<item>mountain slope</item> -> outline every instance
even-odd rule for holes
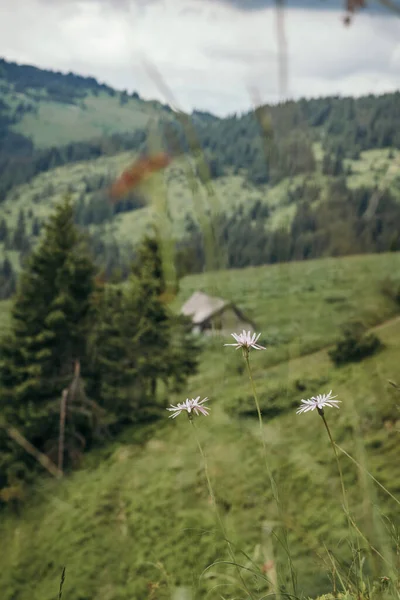
[[[107,192],[107,186],[137,155],[131,151],[52,169],[33,178],[29,183],[16,187],[9,192],[2,204],[2,221],[7,227],[7,236],[0,236],[0,261],[7,256],[18,271],[21,257],[25,255],[24,248],[36,243],[42,225],[63,194],[70,193],[77,203],[78,222],[89,230],[92,235],[101,240],[104,247],[119,246],[122,255],[131,256],[129,248],[137,243],[150,222],[164,223],[166,232],[176,241],[186,239],[188,218],[197,222],[206,216],[208,220],[217,214],[233,214],[242,206],[246,213],[257,210],[256,221],[270,232],[280,229],[289,230],[302,197],[300,189],[319,189],[317,201],[306,195],[312,207],[325,202],[333,177],[323,174],[317,146],[315,150],[317,167],[314,173],[284,179],[275,186],[255,185],[248,181],[244,173],[238,174],[228,173],[211,181],[213,196],[209,196],[204,186],[200,186],[198,192],[194,193],[188,175],[188,163],[186,159],[176,159],[157,183],[150,182],[136,191],[136,201],[130,205],[112,208]],[[373,190],[376,185],[381,190],[389,189],[395,198],[400,199],[400,151],[386,149],[365,151],[358,160],[345,160],[345,167],[348,171],[347,184],[351,190],[366,186]],[[166,198],[167,204],[160,213],[162,198]],[[23,223],[23,239],[18,238]]]
[[[399,414],[395,412],[398,399],[386,380],[398,378],[400,324],[396,320],[378,333],[386,347],[378,354],[358,364],[335,370],[324,351],[284,362],[308,348],[312,339],[315,350],[334,339],[339,325],[359,313],[360,299],[371,323],[394,314],[396,309],[379,294],[380,278],[400,271],[399,254],[324,260],[190,277],[183,280],[180,301],[199,288],[231,298],[260,325],[269,350],[251,355],[255,381],[263,409],[268,452],[280,490],[300,590],[307,596],[330,591],[330,566],[326,548],[341,556],[345,555],[347,531],[335,461],[322,423],[316,413],[296,416],[294,410],[301,398],[333,389],[342,401],[341,409],[326,414],[338,444],[359,459],[364,448],[367,467],[395,496],[400,490],[400,474],[397,450]],[[219,566],[199,579],[204,569],[214,561],[227,558],[226,547],[216,526],[204,476],[202,461],[186,417],[165,421],[147,430],[128,430],[118,442],[88,455],[81,469],[60,482],[39,481],[30,506],[19,516],[3,515],[0,532],[7,551],[0,555],[0,587],[4,600],[42,600],[56,595],[62,566],[66,566],[65,596],[70,600],[126,600],[150,598],[177,598],[190,588],[199,590],[197,597],[220,598],[225,573],[236,577],[235,571]],[[239,550],[246,552],[258,572],[269,562],[283,559],[278,545],[269,533],[278,518],[269,490],[251,392],[240,353],[220,346],[227,340],[206,343],[202,366],[184,395],[210,397],[211,416],[197,421],[199,436],[207,457],[212,485],[230,538],[236,545],[240,563],[249,564]],[[350,461],[340,457],[345,478],[349,483],[349,501],[355,519],[364,533],[370,521],[369,497],[395,526],[399,507],[379,489],[368,497],[368,485]],[[259,596],[269,591],[264,582],[260,580]],[[279,415],[272,418],[267,410],[273,405]],[[377,532],[367,530],[377,544]]]
[[[400,93],[360,98],[323,98],[259,107],[253,113],[221,119],[196,111],[191,115],[178,115],[158,102],[144,102],[138,95],[119,92],[90,78],[62,74],[4,61],[0,62],[0,199],[3,217],[0,224],[0,297],[8,297],[15,287],[15,273],[10,277],[10,265],[18,270],[21,261],[29,252],[52,205],[66,192],[71,192],[77,203],[77,221],[91,232],[93,249],[99,264],[109,275],[116,267],[125,272],[132,257],[131,247],[140,238],[152,214],[167,236],[180,244],[181,260],[179,273],[203,269],[205,229],[217,231],[219,238],[214,254],[221,255],[220,265],[234,267],[311,257],[397,249],[400,237],[396,224],[400,219],[396,202],[400,196],[399,157]],[[172,167],[119,204],[111,207],[107,190],[113,179],[137,156],[161,148],[175,156]],[[364,212],[371,202],[377,204],[377,210],[367,227]]]
[[[31,140],[36,148],[64,145],[73,142],[87,140],[120,132],[133,132],[146,126],[151,118],[157,118],[170,111],[160,103],[155,101],[144,101],[136,94],[129,95],[125,92],[118,92],[109,86],[99,83],[93,78],[80,77],[71,73],[67,75],[24,65],[19,65],[0,59],[0,119],[11,131]]]

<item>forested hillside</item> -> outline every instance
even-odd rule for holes
[[[138,240],[151,220],[163,184],[163,203],[170,222],[169,235],[174,246],[179,275],[208,268],[236,267],[293,260],[367,252],[396,251],[399,247],[399,206],[400,92],[356,99],[335,97],[285,102],[275,106],[265,106],[247,114],[221,119],[197,110],[190,116],[174,112],[160,103],[144,101],[136,94],[116,91],[94,79],[51,72],[2,60],[0,66],[0,200],[3,208],[0,223],[0,297],[7,298],[14,292],[18,270],[40,235],[42,225],[53,205],[66,193],[71,194],[76,206],[76,222],[90,233],[91,248],[108,278],[116,269],[125,277]],[[157,148],[167,150],[173,161],[156,193],[150,186],[139,186],[117,204],[110,203],[109,187],[118,175],[136,158]],[[206,259],[205,241],[214,245],[214,261]]]
[[[65,75],[0,60],[1,102],[0,106],[1,160],[24,156],[25,160],[14,170],[20,175],[9,176],[9,187],[37,173],[68,162],[92,158],[138,146],[151,116],[163,122],[175,122],[179,130],[174,132],[183,149],[189,149],[181,121],[177,123],[175,114],[168,107],[156,102],[145,102],[135,93],[118,92],[92,78],[85,78],[71,74]],[[315,163],[311,145],[313,141],[321,141],[326,155],[326,168],[335,171],[343,158],[358,158],[361,151],[375,148],[400,147],[399,121],[400,117],[400,92],[377,97],[371,96],[360,98],[326,98],[288,102],[272,107],[260,107],[253,113],[222,119],[200,112],[194,112],[191,119],[196,139],[212,162],[211,174],[216,177],[224,168],[231,167],[236,171],[245,169],[250,180],[255,183],[275,183],[284,177],[315,170]],[[91,128],[82,127],[81,112],[93,120]],[[106,96],[108,100],[101,113],[96,103]],[[61,130],[67,127],[70,140],[66,146]],[[122,134],[105,143],[104,138],[116,133]],[[55,105],[59,111],[53,120],[51,111]],[[49,130],[48,139],[43,139],[44,130]],[[85,149],[82,142],[91,140]],[[101,137],[103,141],[92,140]]]

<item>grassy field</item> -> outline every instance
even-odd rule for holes
[[[190,276],[182,280],[180,293],[175,302],[176,307],[180,306],[194,291],[198,290],[233,301],[250,319],[254,320],[268,344],[268,349],[262,356],[262,362],[274,362],[316,350],[333,342],[341,326],[355,318],[361,319],[370,327],[394,315],[397,307],[385,299],[380,290],[381,281],[387,277],[400,278],[400,254],[394,253],[383,255],[357,256],[342,258],[334,258],[249,268],[242,270],[231,270]]]
[[[331,591],[332,556],[348,555],[347,530],[335,461],[322,421],[315,412],[297,416],[294,410],[302,398],[333,389],[342,401],[341,411],[325,411],[336,442],[372,472],[395,496],[400,494],[400,464],[397,457],[400,425],[399,398],[387,380],[400,380],[400,319],[396,318],[396,308],[379,293],[380,282],[386,275],[399,276],[400,254],[391,254],[307,262],[184,278],[175,308],[197,288],[230,299],[256,321],[268,351],[251,354],[255,382],[264,414],[263,433],[280,496],[281,515],[272,500],[249,383],[239,351],[222,347],[225,339],[205,341],[201,368],[181,397],[209,396],[211,415],[196,421],[199,438],[205,452],[216,499],[229,538],[235,544],[237,561],[261,573],[263,565],[287,563],[273,534],[283,518],[298,580],[297,599]],[[226,545],[215,522],[202,464],[190,424],[184,416],[172,420],[166,419],[154,426],[126,431],[119,441],[87,455],[81,469],[58,483],[45,479],[38,483],[22,515],[1,514],[0,535],[5,552],[0,553],[0,587],[3,600],[44,600],[56,597],[62,565],[67,567],[63,598],[68,600],[197,599],[232,598],[232,587],[219,587],[237,577],[235,569],[221,564],[201,575],[211,562],[228,559]],[[373,545],[387,557],[387,542],[381,520],[398,528],[398,503],[378,488],[371,489],[370,482],[343,454],[341,461],[352,516]],[[325,349],[337,336],[340,325],[361,314],[371,326],[390,318],[378,331],[384,350],[360,363],[334,369]],[[246,580],[259,598],[271,590],[264,580],[247,575]],[[388,568],[377,570],[375,576],[389,576]]]
[[[274,187],[254,186],[246,180],[245,175],[227,175],[211,182],[215,194],[210,198],[204,188],[193,194],[188,176],[190,165],[186,159],[176,160],[157,181],[142,185],[142,190],[149,204],[143,209],[117,215],[113,220],[100,226],[90,226],[91,231],[101,230],[105,241],[117,240],[121,243],[136,244],[156,213],[160,215],[160,207],[154,204],[154,198],[165,199],[165,208],[161,215],[164,224],[167,210],[172,237],[179,239],[184,233],[185,216],[190,215],[196,219],[207,213],[229,212],[239,205],[250,207],[259,201],[269,206],[270,214],[265,226],[270,230],[289,226],[295,214],[296,204],[289,201],[288,192],[304,181],[304,175],[286,179]],[[2,213],[11,231],[15,230],[20,209],[24,211],[28,233],[31,229],[34,218],[44,221],[67,190],[76,198],[83,194],[88,199],[85,182],[100,176],[116,176],[136,158],[133,152],[125,152],[115,156],[64,166],[39,175],[27,184],[16,187],[8,195],[2,205]],[[400,199],[400,183],[399,170],[400,152],[395,150],[389,155],[389,149],[364,152],[359,161],[348,161],[353,173],[348,178],[349,185],[353,187],[364,185],[374,186],[378,177],[381,186],[389,186]],[[329,178],[325,177],[318,170],[312,176],[306,177],[308,181],[320,184],[324,188],[329,184]],[[4,245],[0,242],[0,260],[4,255]]]
[[[119,132],[123,133],[146,127],[151,118],[158,118],[161,113],[161,105],[157,102],[149,102],[136,98],[128,97],[125,103],[121,105],[120,100],[120,94],[116,92],[113,97],[103,90],[94,96],[89,90],[85,98],[74,104],[67,104],[53,101],[45,94],[32,96],[27,94],[15,91],[12,84],[8,84],[2,91],[2,100],[13,109],[19,103],[31,105],[37,109],[37,113],[27,112],[12,126],[13,130],[31,138],[36,147],[43,147],[56,146],[108,135]]]

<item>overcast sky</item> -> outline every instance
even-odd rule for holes
[[[156,98],[166,101],[143,66],[143,58],[156,65],[171,88],[180,106],[186,110],[197,108],[221,115],[248,110],[252,105],[249,89],[257,89],[259,99],[264,102],[276,102],[280,97],[278,69],[277,16],[271,0],[0,0],[0,57],[41,67],[93,76],[117,88],[138,91],[143,98]],[[288,76],[287,96],[356,95],[400,89],[400,18],[384,9],[359,13],[350,27],[343,26],[343,0],[292,0],[284,14],[284,32],[287,40]]]

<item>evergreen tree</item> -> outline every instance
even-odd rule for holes
[[[11,262],[7,256],[6,256],[0,268],[0,299],[5,299],[10,297],[15,292],[16,286],[16,276]]]
[[[325,175],[331,175],[332,173],[333,168],[332,161],[330,154],[331,153],[325,152],[323,157],[322,166],[322,173]]]
[[[192,334],[192,324],[190,320],[182,315],[170,315],[170,333],[168,353],[168,368],[169,386],[172,391],[177,392],[181,391],[186,383],[189,376],[195,373],[197,369],[199,348],[196,338]]]
[[[0,221],[0,242],[7,240],[8,232],[7,222],[6,222],[4,218]]]
[[[190,332],[191,326],[187,319],[172,315],[160,297],[164,290],[164,281],[158,244],[154,239],[146,238],[138,250],[138,257],[127,285],[123,289],[111,286],[103,291],[99,308],[99,320],[93,342],[96,349],[97,372],[101,373],[99,392],[103,407],[113,414],[114,423],[134,422],[154,416],[160,410],[160,404],[166,399],[158,395],[159,384],[163,385],[164,395],[169,389],[178,390],[186,381],[188,376],[196,371],[199,350]]]
[[[23,210],[20,210],[18,218],[17,226],[14,233],[12,240],[13,248],[19,250],[21,250],[26,244],[26,233],[25,216]]]
[[[111,422],[119,427],[126,422],[136,422],[147,418],[149,410],[154,410],[156,405],[154,395],[151,399],[152,383],[159,377],[159,365],[156,344],[162,342],[162,331],[158,330],[157,339],[150,337],[152,327],[147,314],[148,308],[144,303],[144,295],[138,280],[133,275],[124,291],[111,285],[103,291],[99,313],[99,321],[93,345],[96,349],[97,371],[101,373],[98,392],[102,407],[106,409],[111,418]]]
[[[31,235],[34,237],[38,237],[40,233],[40,229],[41,227],[40,223],[37,217],[35,217],[32,222]]]
[[[143,284],[147,281],[157,294],[160,296],[164,293],[166,288],[161,256],[160,247],[157,238],[157,230],[154,228],[154,236],[145,236],[137,250],[137,256],[133,266],[133,273],[141,280]]]
[[[84,374],[88,363],[86,340],[91,321],[91,298],[94,288],[94,267],[85,249],[82,238],[74,224],[74,211],[72,205],[68,199],[59,205],[47,224],[42,241],[30,259],[22,276],[12,311],[13,325],[11,334],[0,343],[0,412],[9,424],[15,425],[32,444],[42,451],[46,451],[58,434],[59,408],[61,392],[71,381],[76,361],[80,362]],[[13,444],[3,438],[0,443],[5,458],[0,465],[0,478],[6,478],[6,473],[13,464],[22,463],[30,468],[31,460]]]
[[[3,262],[2,268],[1,270],[1,274],[7,279],[13,275],[13,269],[12,264],[8,257],[6,256]]]
[[[168,308],[162,301],[166,288],[166,284],[161,255],[161,250],[157,238],[145,237],[138,250],[138,255],[134,268],[139,284],[139,292],[143,309],[142,318],[146,324],[146,331],[142,339],[141,346],[144,355],[148,355],[152,360],[144,362],[143,371],[146,379],[149,383],[148,391],[151,397],[156,397],[157,380],[161,380],[167,389],[173,388],[178,389],[183,385],[189,375],[195,372],[197,367],[197,358],[199,350],[191,334],[191,322],[185,318],[173,315]]]

